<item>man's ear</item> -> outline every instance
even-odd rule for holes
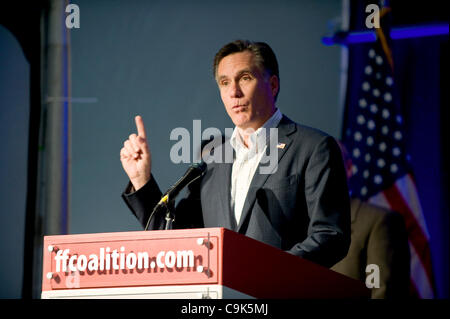
[[[270,86],[273,97],[275,98],[279,90],[279,80],[277,76],[276,75],[272,75],[269,80],[270,82]]]

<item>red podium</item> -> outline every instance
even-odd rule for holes
[[[311,262],[224,228],[197,229],[161,231],[146,231],[53,236],[45,236],[44,241],[44,250],[42,298],[222,298],[369,298],[369,291],[362,282],[347,277]]]

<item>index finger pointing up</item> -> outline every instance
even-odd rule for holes
[[[138,116],[135,117],[135,121],[137,129],[138,136],[143,137],[141,138],[146,138],[146,135],[144,123],[142,117],[138,115]]]

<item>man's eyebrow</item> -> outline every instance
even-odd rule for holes
[[[220,75],[217,79],[217,81],[220,81],[229,77],[226,76],[224,75],[221,76]]]
[[[249,73],[253,75],[254,71],[253,73],[251,69],[242,69],[244,70],[240,70],[237,74],[238,77],[245,73]]]
[[[241,75],[245,73],[249,73],[253,75],[255,73],[250,69],[243,69],[239,71],[238,71],[236,75],[236,77],[240,77]],[[220,75],[222,76],[219,76],[217,80],[219,81],[225,79],[229,78],[229,77],[225,75]]]

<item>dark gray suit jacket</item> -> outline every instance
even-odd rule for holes
[[[284,116],[278,126],[278,141],[285,144],[284,148],[278,148],[278,170],[273,174],[261,174],[257,168],[250,185],[239,224],[237,226],[231,207],[231,163],[208,163],[207,170],[201,180],[191,185],[189,195],[178,203],[176,208],[174,228],[213,227],[224,227],[327,267],[331,267],[346,255],[350,244],[350,205],[346,177],[340,150],[334,138],[318,130],[297,124]],[[153,176],[149,182],[136,192],[130,192],[130,184],[122,195],[128,206],[144,227],[153,208],[160,199],[162,194]],[[162,229],[164,222],[164,213],[154,216],[149,229]]]

